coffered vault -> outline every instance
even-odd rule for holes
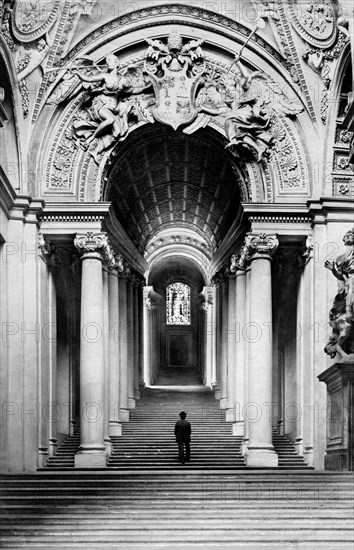
[[[220,243],[236,217],[241,198],[247,201],[246,190],[240,192],[239,183],[242,177],[238,168],[211,131],[201,131],[189,136],[164,126],[154,125],[138,132],[137,139],[134,134],[127,141],[110,173],[104,199],[112,202],[118,219],[143,254],[147,245],[162,231],[173,227],[175,235],[179,231],[201,238],[204,243],[205,252],[212,254]]]

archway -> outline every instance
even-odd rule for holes
[[[138,129],[126,139],[125,143],[117,147],[115,161],[107,173],[107,180],[103,198],[111,202],[117,219],[147,263],[145,295],[145,304],[150,310],[145,315],[144,329],[147,351],[145,355],[144,380],[145,384],[172,382],[173,374],[175,383],[204,383],[210,385],[216,384],[215,341],[207,337],[208,320],[204,302],[211,303],[211,298],[206,298],[206,290],[211,286],[212,268],[212,259],[238,217],[243,199],[247,198],[247,183],[243,175],[243,166],[241,162],[237,163],[230,153],[225,150],[223,137],[211,129],[203,129],[190,136],[157,123],[152,127]],[[169,323],[167,316],[167,287],[173,283],[189,285],[190,291],[190,321],[186,323]],[[212,354],[206,352],[206,347],[213,348]],[[212,306],[216,312],[217,305],[215,299]]]

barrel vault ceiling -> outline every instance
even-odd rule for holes
[[[109,174],[106,199],[112,201],[117,218],[142,253],[151,239],[167,228],[175,228],[177,232],[183,230],[189,230],[203,237],[210,251],[214,251],[221,242],[235,218],[239,207],[239,200],[238,172],[225,149],[205,129],[190,136],[164,126],[154,125],[153,129],[136,131],[116,151],[117,159]]]

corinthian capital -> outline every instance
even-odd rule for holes
[[[247,235],[245,242],[245,246],[242,252],[246,260],[251,261],[255,255],[272,256],[275,252],[278,247],[279,243],[278,238],[274,235],[268,235],[264,233],[261,233],[257,235],[253,234]]]
[[[101,260],[107,267],[111,268],[115,267],[116,262],[113,250],[109,243],[109,241],[106,233],[96,233],[88,232],[85,234],[77,234],[74,240],[74,245],[82,255],[82,258],[87,258],[89,257]]]

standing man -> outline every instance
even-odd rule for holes
[[[190,423],[186,419],[187,415],[185,411],[179,412],[180,420],[176,422],[174,433],[176,437],[176,442],[178,443],[179,451],[179,456],[180,460],[184,465],[185,461],[190,461],[190,445],[191,427]],[[185,446],[186,456],[184,456],[184,444]]]

